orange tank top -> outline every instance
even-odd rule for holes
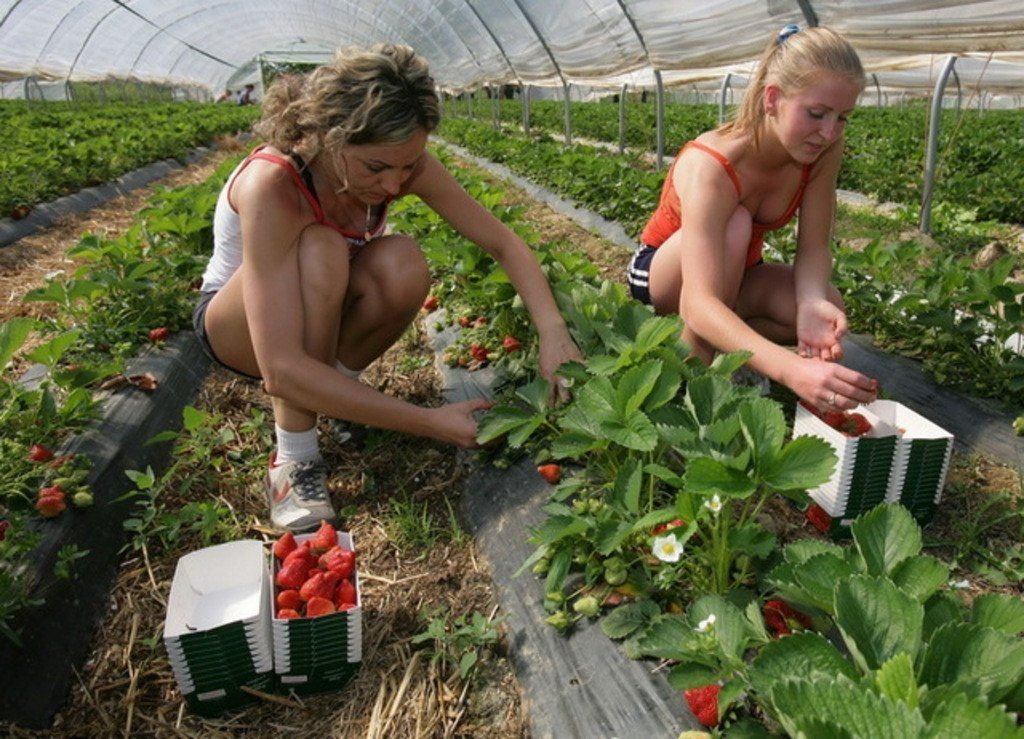
[[[700,142],[691,141],[684,145],[670,167],[665,179],[660,196],[658,206],[642,232],[640,241],[645,245],[657,248],[682,226],[680,200],[675,190],[672,176],[676,165],[684,151],[691,146],[707,153],[719,162],[734,185],[738,197],[742,197],[742,190],[739,178],[731,162],[720,152]],[[784,214],[771,223],[752,222],[752,232],[746,262],[748,268],[756,264],[761,260],[765,233],[782,228],[790,221],[800,206],[805,189],[810,177],[811,165],[804,165],[798,189]]]

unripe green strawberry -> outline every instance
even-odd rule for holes
[[[590,595],[577,599],[573,605],[573,610],[577,613],[588,618],[593,618],[600,614],[600,605],[596,597]]]
[[[623,584],[627,578],[627,572],[624,570],[611,570],[605,569],[604,574],[604,578],[606,583],[613,586],[617,586]]]
[[[94,499],[93,494],[87,489],[80,489],[72,495],[72,503],[75,507],[82,508],[93,505]]]
[[[552,614],[545,619],[546,623],[561,631],[568,629],[571,624],[571,620],[568,614],[564,611],[559,611]]]
[[[546,558],[537,561],[533,567],[532,572],[537,575],[544,575],[549,571],[550,567],[550,560]]]

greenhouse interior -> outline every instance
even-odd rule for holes
[[[21,737],[145,736],[532,737],[1024,737],[1024,5],[1006,0],[709,0],[394,0],[308,1],[0,0],[0,121],[10,140],[0,157],[0,734]]]

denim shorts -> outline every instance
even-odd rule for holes
[[[649,306],[652,302],[649,290],[649,275],[650,267],[656,248],[642,244],[635,250],[628,266],[627,275],[627,281],[632,297]]]
[[[261,380],[261,378],[242,372],[223,363],[216,355],[210,343],[205,327],[205,316],[210,302],[217,293],[216,289],[208,291],[201,291],[194,309],[192,319],[194,331],[204,352],[214,363],[248,379]]]

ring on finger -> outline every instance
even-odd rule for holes
[[[831,408],[836,406],[837,392],[833,391],[831,396],[829,400],[828,399],[828,404]]]

